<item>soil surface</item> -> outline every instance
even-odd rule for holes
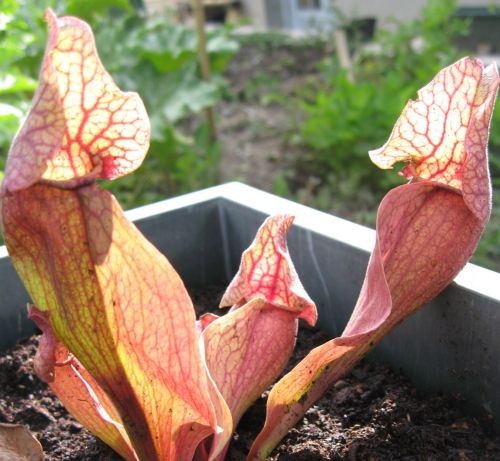
[[[361,363],[339,382],[312,408],[306,413],[305,417],[289,434],[268,460],[274,461],[391,460],[500,460],[500,440],[492,431],[491,419],[487,417],[479,419],[466,416],[459,409],[460,401],[452,396],[442,395],[422,396],[402,374],[381,364]],[[26,424],[41,442],[48,461],[117,461],[122,459],[87,431],[69,415],[48,388],[34,374],[32,365],[38,339],[35,335],[0,356],[0,422]],[[226,459],[230,461],[243,461],[250,445],[261,426],[265,413],[265,398],[260,398],[239,423]],[[291,366],[306,355],[311,348],[328,339],[319,331],[301,326]],[[219,303],[220,287],[192,294],[199,314],[213,309]]]

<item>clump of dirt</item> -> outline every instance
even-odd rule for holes
[[[383,365],[363,362],[337,383],[311,408],[270,457],[269,461],[396,460],[436,460],[483,461],[500,459],[500,441],[492,430],[492,420],[487,417],[480,419],[466,416],[459,410],[459,401],[451,395],[422,396],[402,374]],[[34,336],[0,355],[0,422],[26,424],[41,442],[48,461],[117,461],[122,459],[86,430],[68,414],[49,388],[34,375],[33,364],[38,338]],[[265,394],[249,410],[240,423],[234,435],[226,461],[243,461],[253,440],[260,429],[265,417]],[[301,326],[296,347],[289,369],[306,355],[310,349],[328,340],[321,331]],[[193,296],[198,314],[215,310],[222,291],[218,288],[194,292]]]

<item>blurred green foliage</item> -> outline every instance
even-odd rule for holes
[[[430,0],[423,9],[421,17],[414,21],[397,25],[395,30],[380,29],[369,47],[361,47],[356,52],[353,69],[356,82],[351,82],[340,68],[334,54],[323,63],[323,81],[314,92],[309,90],[301,106],[305,112],[305,119],[300,132],[300,139],[311,150],[305,161],[308,171],[319,178],[318,187],[333,187],[341,181],[350,181],[349,187],[342,186],[345,193],[351,195],[361,188],[367,188],[375,193],[374,202],[378,203],[379,195],[399,182],[397,176],[391,171],[374,171],[367,155],[367,151],[381,146],[387,139],[407,100],[415,96],[416,89],[421,88],[443,67],[452,63],[460,56],[452,41],[456,36],[467,32],[467,23],[453,17],[456,5],[454,0]],[[313,94],[313,98],[307,101],[308,94]]]
[[[468,22],[454,16],[456,9],[456,0],[428,0],[419,19],[397,25],[392,29],[380,29],[369,46],[354,47],[354,82],[350,82],[345,72],[341,70],[335,55],[326,59],[321,66],[322,79],[305,88],[291,104],[303,110],[295,138],[306,150],[288,181],[300,200],[311,205],[341,214],[364,224],[374,226],[375,208],[388,189],[405,181],[392,170],[385,171],[374,168],[367,155],[368,151],[382,146],[388,138],[394,124],[408,100],[416,97],[416,90],[427,84],[438,71],[463,56],[464,52],[457,49],[454,44],[456,38],[468,32]],[[491,165],[495,191],[494,196],[495,206],[491,220],[474,258],[474,262],[500,271],[500,109],[497,107],[492,124],[490,147]],[[283,184],[280,180],[279,189],[283,193]]]
[[[217,180],[220,146],[209,139],[203,116],[198,117],[188,123],[186,119],[217,103],[222,96],[225,84],[221,75],[227,64],[238,48],[237,42],[230,38],[228,29],[220,28],[209,33],[207,47],[212,67],[213,77],[209,82],[202,81],[199,75],[196,32],[191,28],[177,24],[166,16],[148,20],[132,7],[128,0],[2,0],[0,19],[0,154],[0,171],[4,168],[8,148],[22,118],[27,112],[33,94],[46,40],[46,26],[43,20],[44,9],[51,7],[59,14],[73,14],[84,18],[93,28],[99,54],[104,65],[122,90],[139,92],[144,102],[152,123],[151,148],[143,166],[136,172],[120,181],[104,184],[119,194],[120,199],[126,208],[167,196],[215,184]]]

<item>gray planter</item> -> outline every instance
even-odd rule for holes
[[[346,323],[358,296],[375,236],[372,230],[238,183],[230,183],[132,210],[126,213],[156,246],[166,254],[188,286],[194,287],[228,283],[237,269],[242,251],[250,244],[257,229],[266,215],[286,212],[297,216],[288,240],[291,254],[304,286],[317,305],[319,312],[319,326],[333,336],[338,336]],[[374,360],[384,361],[396,368],[401,368],[419,389],[426,391],[442,391],[461,394],[471,412],[485,409],[495,417],[496,427],[500,425],[500,274],[469,264],[449,287],[436,299],[405,322],[383,341],[369,357]],[[27,295],[12,267],[4,247],[0,247],[0,349],[4,349],[32,333],[33,327],[26,317]]]

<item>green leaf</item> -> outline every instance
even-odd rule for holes
[[[173,122],[179,120],[190,112],[198,112],[215,104],[220,99],[219,86],[216,80],[212,80],[208,82],[198,81],[194,79],[188,79],[174,89],[172,86],[169,96],[165,99],[163,113],[167,119]]]
[[[14,70],[12,73],[8,73],[0,76],[0,95],[12,94],[20,92],[32,92],[36,89],[37,83],[35,80],[28,76],[22,74],[18,71]]]
[[[109,10],[118,10],[124,12],[132,13],[133,9],[128,0],[68,0],[66,12],[69,15],[73,15],[90,22],[94,21],[99,16],[101,16],[109,12]]]

